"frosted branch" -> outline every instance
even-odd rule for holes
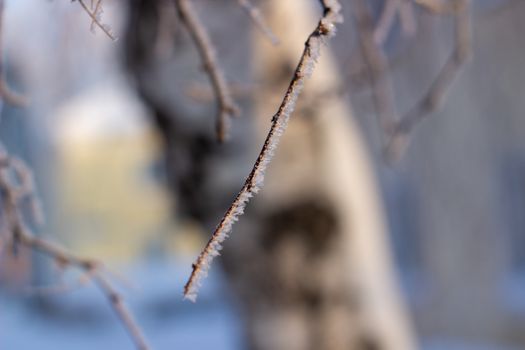
[[[217,226],[210,239],[192,267],[192,272],[187,283],[184,288],[184,297],[192,301],[196,301],[198,291],[201,281],[207,274],[213,259],[220,254],[223,242],[231,232],[233,225],[243,213],[247,203],[260,189],[263,184],[265,171],[274,154],[280,140],[286,128],[289,119],[296,105],[297,99],[303,89],[304,81],[311,75],[320,53],[320,49],[324,39],[335,35],[335,25],[343,20],[340,13],[341,7],[337,0],[322,0],[323,15],[315,29],[309,36],[306,42],[305,47],[285,95],[276,113],[272,119],[271,126],[261,150],[250,173],[246,179],[240,191],[229,208],[226,212]]]

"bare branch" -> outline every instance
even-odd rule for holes
[[[392,29],[396,16],[399,15],[402,29],[404,35],[409,36],[413,35],[415,31],[416,22],[411,0],[386,0],[382,11],[374,31],[374,40],[378,46],[383,45]]]
[[[5,79],[4,65],[3,58],[4,56],[2,52],[3,44],[1,41],[3,37],[4,21],[4,0],[0,0],[0,98],[8,104],[13,106],[22,107],[27,105],[28,101],[26,97],[20,94],[13,92],[8,85]]]
[[[415,34],[416,28],[416,16],[414,12],[414,9],[412,0],[401,0],[401,4],[399,8],[398,7],[399,14],[402,30],[405,36],[411,36]]]
[[[268,25],[262,15],[259,9],[250,2],[250,0],[237,0],[238,3],[249,16],[259,30],[275,45],[279,44],[279,40]]]
[[[122,297],[117,293],[112,285],[106,278],[106,270],[101,263],[94,260],[82,258],[55,244],[35,236],[25,221],[19,207],[20,201],[26,198],[36,198],[33,186],[32,173],[22,160],[9,155],[0,143],[0,182],[1,204],[7,230],[11,235],[11,241],[15,252],[19,245],[27,247],[45,254],[53,259],[60,265],[65,267],[74,266],[84,271],[86,276],[90,276],[97,285],[103,291],[115,312],[121,320],[131,337],[137,349],[146,350],[150,349],[146,342],[141,330],[136,323],[133,317],[124,304]]]
[[[104,291],[108,300],[111,304],[113,309],[124,325],[129,334],[134,340],[137,349],[142,350],[149,350],[150,348],[146,342],[141,329],[136,322],[120,294],[118,293],[104,274],[97,274],[93,276],[95,281],[102,291]]]
[[[459,73],[471,54],[471,27],[470,0],[456,0],[455,9],[455,39],[454,50],[432,83],[429,89],[416,105],[409,110],[400,120],[392,131],[389,142],[386,149],[386,155],[391,160],[398,159],[404,151],[407,145],[410,132],[421,120],[440,108],[452,83]]]
[[[401,4],[401,0],[386,0],[380,16],[375,28],[373,35],[375,41],[377,45],[381,45],[385,42],[387,37],[391,30],[393,25],[399,8]]]
[[[388,60],[382,49],[374,39],[374,30],[372,18],[366,0],[352,0],[353,8],[353,14],[359,37],[359,41],[372,88],[372,93],[375,107],[380,126],[383,130],[387,131],[391,130],[392,126],[398,119],[397,114],[394,94],[388,70]]]
[[[218,112],[216,124],[216,128],[217,138],[219,142],[224,142],[227,137],[230,120],[230,117],[235,116],[238,112],[238,108],[234,103],[223,73],[217,62],[215,51],[208,34],[205,29],[190,2],[186,0],[174,0],[177,11],[182,22],[186,27],[197,48],[203,62],[204,69],[207,73],[215,93],[218,106]]]
[[[35,184],[33,175],[31,171],[23,161],[15,157],[10,157],[9,161],[11,168],[19,183],[17,187],[11,184],[11,189],[12,193],[16,198],[21,199],[25,198],[29,201],[32,218],[37,225],[44,225],[44,217],[41,203],[35,191]]]
[[[43,286],[33,286],[28,288],[26,292],[30,295],[48,295],[65,294],[84,287],[93,280],[93,271],[83,271],[80,277],[73,282],[75,283],[68,284],[63,281],[55,284]]]
[[[314,31],[309,36],[305,44],[304,50],[291,81],[277,112],[273,117],[270,129],[260,152],[251,171],[233,202],[222,218],[204,249],[192,266],[192,273],[184,289],[184,297],[194,302],[197,296],[200,280],[206,276],[213,259],[220,254],[222,243],[230,233],[233,225],[243,213],[247,202],[259,191],[264,179],[264,173],[286,128],[289,119],[295,107],[297,99],[303,89],[304,81],[311,75],[320,53],[321,46],[325,38],[333,36],[335,32],[335,24],[342,21],[342,17],[340,13],[341,6],[337,0],[320,0],[323,7],[323,15]]]
[[[97,1],[94,7],[93,6],[93,0],[91,0],[90,8],[95,18],[100,18],[102,14],[103,9],[102,8],[102,4],[103,0],[97,0]],[[96,21],[92,19],[91,25],[90,26],[90,30],[93,31],[97,25]]]
[[[184,94],[197,102],[202,103],[206,103],[214,100],[214,94],[212,89],[210,85],[196,82],[188,84]],[[246,98],[252,95],[256,89],[257,84],[253,83],[230,82],[229,84],[231,93],[235,98],[239,99]]]
[[[101,12],[101,8],[98,6],[102,3],[101,2],[100,0],[99,1],[95,7],[94,11],[92,12],[84,2],[83,0],[78,0],[79,3],[87,14],[88,14],[92,21],[91,27],[92,25],[93,27],[93,23],[101,29],[108,37],[114,41],[117,39],[113,34],[108,26],[102,23],[101,22],[99,17]]]
[[[415,3],[430,12],[441,15],[447,15],[454,14],[458,12],[458,7],[461,7],[460,1],[456,0],[415,0]]]

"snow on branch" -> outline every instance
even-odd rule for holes
[[[228,237],[233,225],[243,213],[247,203],[260,189],[263,184],[265,171],[274,154],[280,140],[286,128],[289,119],[295,107],[297,99],[301,92],[305,81],[311,75],[317,60],[320,54],[320,50],[325,38],[335,35],[335,24],[343,21],[340,12],[341,6],[337,0],[320,0],[323,10],[323,15],[315,29],[309,36],[306,42],[305,47],[285,95],[276,113],[272,119],[271,126],[261,150],[252,169],[235,199],[218,224],[210,239],[192,267],[192,272],[187,283],[184,288],[184,298],[195,302],[201,281],[207,274],[213,259],[220,254],[223,241]]]
[[[218,106],[218,111],[216,123],[216,131],[218,142],[224,142],[228,135],[228,130],[230,121],[230,117],[237,115],[239,111],[231,96],[231,94],[223,73],[218,64],[214,48],[207,32],[196,13],[190,1],[186,0],[174,0],[177,11],[182,22],[186,27],[197,48],[203,62],[204,69],[207,73],[215,94]]]

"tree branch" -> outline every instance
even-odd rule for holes
[[[262,15],[259,9],[250,2],[250,0],[237,0],[238,3],[249,16],[259,30],[275,45],[279,44],[279,40],[268,25]]]
[[[392,131],[386,150],[387,159],[393,160],[397,159],[401,156],[409,142],[409,136],[412,129],[426,117],[441,107],[449,89],[455,79],[463,67],[470,57],[472,51],[471,44],[471,25],[470,0],[456,0],[454,15],[454,49],[450,56],[430,86],[426,93],[399,121]]]
[[[394,23],[395,18],[401,4],[401,0],[386,0],[378,20],[373,34],[374,40],[377,45],[382,45],[386,40],[389,34]]]
[[[3,37],[4,23],[4,9],[5,5],[4,0],[0,0],[0,98],[10,105],[20,107],[26,106],[29,103],[26,97],[20,94],[13,92],[7,83],[5,78],[5,74],[3,58],[3,43],[1,42]]]
[[[372,18],[366,0],[352,0],[353,8],[353,14],[359,37],[359,41],[371,84],[374,104],[380,126],[384,132],[388,133],[398,118],[396,109],[395,98],[389,73],[388,60],[380,45],[379,46],[374,38],[374,27]]]
[[[9,240],[15,253],[20,245],[42,253],[52,258],[62,267],[74,266],[84,271],[106,296],[111,306],[124,325],[138,350],[150,350],[140,328],[135,321],[132,315],[125,305],[123,299],[116,291],[106,276],[106,270],[100,262],[94,260],[82,258],[55,244],[35,236],[24,219],[20,207],[20,202],[25,199],[35,202],[37,198],[35,194],[32,173],[24,162],[18,158],[10,156],[0,143],[0,187],[2,212],[5,220],[2,232],[10,234]],[[38,213],[33,209],[33,219],[38,222]],[[33,203],[32,208],[39,207]]]
[[[217,62],[215,51],[208,34],[205,29],[191,4],[189,0],[174,0],[177,11],[182,22],[186,27],[197,48],[203,62],[204,68],[208,75],[215,94],[218,106],[218,111],[216,123],[216,131],[218,142],[224,142],[227,137],[230,120],[230,117],[235,116],[238,112],[238,108],[231,97],[228,85],[225,80],[224,75]]]
[[[184,298],[192,301],[196,301],[200,280],[207,275],[212,260],[219,255],[222,248],[222,242],[228,237],[233,225],[243,213],[247,203],[260,189],[263,184],[265,170],[271,160],[278,145],[279,141],[285,130],[289,119],[295,107],[297,99],[303,88],[304,82],[312,73],[315,64],[320,54],[321,46],[325,38],[333,36],[335,32],[335,24],[343,21],[340,12],[341,6],[337,0],[320,0],[323,10],[323,15],[315,29],[309,36],[305,44],[304,50],[291,81],[277,112],[272,119],[271,126],[261,150],[250,173],[246,179],[240,191],[229,208],[226,212],[217,226],[210,239],[192,267],[192,272],[187,283],[184,288]]]
[[[91,26],[92,29],[94,24],[100,28],[111,40],[116,41],[116,38],[111,31],[111,28],[107,25],[103,24],[100,20],[100,16],[102,9],[100,5],[101,5],[102,1],[100,0],[98,2],[93,12],[92,12],[84,2],[83,0],[78,0],[79,3],[87,14],[88,14],[92,21]]]

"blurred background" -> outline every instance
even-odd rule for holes
[[[398,0],[411,9],[412,27],[396,14],[380,45],[389,68],[381,72],[368,67],[366,22],[359,10],[365,8],[373,24],[379,22],[390,0],[341,0],[345,21],[322,52],[267,174],[263,191],[251,201],[205,281],[196,304],[182,300],[182,290],[193,262],[249,173],[302,51],[305,39],[317,24],[321,10],[316,0],[254,0],[280,42],[274,46],[253,24],[236,0],[191,0],[216,48],[216,55],[242,113],[233,122],[229,141],[221,145],[214,140],[216,102],[196,49],[170,0],[104,0],[102,22],[109,25],[117,38],[114,42],[95,26],[77,1],[6,0],[2,36],[3,64],[8,85],[30,99],[27,109],[1,104],[0,137],[10,152],[32,165],[47,224],[36,233],[61,244],[77,254],[105,262],[153,349],[445,349],[525,349],[525,139],[524,100],[525,2],[518,0],[472,0],[470,8],[472,45],[471,59],[461,64],[442,104],[411,131],[405,154],[394,164],[384,159],[382,130],[378,125],[378,81],[388,78],[397,113],[402,116],[425,95],[454,49],[454,15],[432,13],[425,4],[458,4],[464,0],[423,1]],[[41,254],[23,250],[15,257],[9,247],[0,247],[0,350],[134,348],[132,343],[102,294],[74,268],[65,269]]]

